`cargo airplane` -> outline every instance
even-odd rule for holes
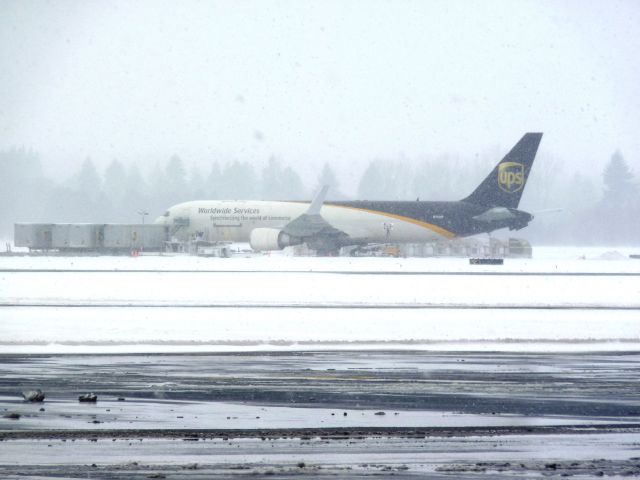
[[[517,208],[531,169],[543,133],[526,133],[474,191],[467,197],[459,201],[324,201],[328,189],[324,186],[310,203],[291,201],[226,201],[214,200],[185,202],[172,207],[155,222],[168,225],[175,235],[185,238],[196,238],[211,242],[225,241],[250,242],[252,249],[260,251],[276,250],[305,243],[312,249],[326,253],[334,252],[344,246],[359,245],[370,243],[419,243],[441,238],[449,239],[483,233],[505,228],[516,230],[525,228],[534,216]]]

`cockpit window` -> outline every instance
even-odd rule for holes
[[[168,211],[166,211],[163,216],[165,217],[169,217],[170,216],[170,212]]]

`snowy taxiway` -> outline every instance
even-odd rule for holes
[[[534,259],[508,259],[503,266],[473,266],[463,258],[398,259],[386,258],[297,258],[282,256],[231,259],[160,256],[138,257],[0,257],[0,352],[140,352],[342,348],[386,348],[546,350],[632,350],[640,344],[640,261],[628,258],[630,251],[603,249],[542,249]]]

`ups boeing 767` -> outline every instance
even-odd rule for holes
[[[333,252],[344,246],[386,242],[403,243],[419,243],[441,238],[463,237],[504,228],[518,230],[527,226],[534,216],[517,209],[541,139],[542,133],[526,133],[477,188],[467,197],[459,201],[355,201],[324,202],[328,187],[323,187],[311,203],[288,201],[232,201],[210,200],[185,202],[172,207],[155,222],[168,225],[177,235],[192,236],[213,242],[222,241],[249,242],[253,250],[276,250],[305,243],[312,249],[324,252]]]

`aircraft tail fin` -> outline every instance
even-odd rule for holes
[[[462,201],[490,207],[498,207],[517,208],[542,137],[542,133],[526,133],[504,158],[497,164],[493,170],[477,188],[472,194]]]

